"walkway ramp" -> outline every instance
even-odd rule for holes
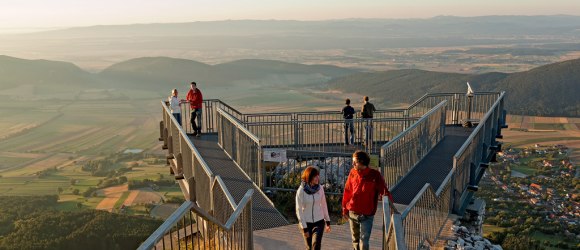
[[[254,241],[254,249],[258,250],[281,249],[279,250],[305,249],[305,244],[301,233],[297,224],[293,224],[286,226],[264,230],[254,231],[253,237]],[[328,233],[324,233],[322,244],[322,249],[352,249],[352,245],[350,228],[348,222],[341,225],[331,225],[332,232]],[[382,213],[383,215],[382,206],[379,205],[374,218],[370,241],[370,249],[382,249],[382,236],[383,232],[382,227],[383,222]]]
[[[265,195],[239,167],[229,157],[217,143],[217,134],[205,134],[201,137],[189,136],[189,138],[210,168],[213,173],[220,176],[224,182],[236,203],[242,199],[248,189],[254,189],[252,200],[252,222],[253,230],[261,230],[276,227],[285,226],[289,224],[285,218],[280,213],[269,199]]]
[[[455,126],[447,126],[445,129],[445,136],[442,141],[429,152],[408,175],[401,180],[401,182],[392,189],[393,200],[398,204],[409,205],[426,183],[430,183],[436,191],[453,167],[453,157],[467,139],[473,130],[473,128],[467,128]]]

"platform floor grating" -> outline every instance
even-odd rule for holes
[[[250,188],[255,190],[252,200],[252,209],[253,213],[252,218],[253,230],[259,230],[288,225],[288,222],[272,204],[266,196],[253,183],[231,159],[227,155],[217,144],[217,134],[205,134],[200,137],[188,136],[193,143],[214,174],[221,177],[235,201],[239,202]]]
[[[435,191],[439,187],[453,166],[453,157],[469,136],[474,128],[466,128],[455,126],[447,126],[444,139],[424,158],[418,164],[392,191],[393,198],[395,203],[408,205],[423,187],[426,183],[430,183]]]

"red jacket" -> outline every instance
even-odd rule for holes
[[[191,89],[187,92],[186,100],[190,102],[190,106],[192,110],[195,109],[199,108],[200,110],[202,107],[203,97],[201,91],[198,89],[196,89],[196,92],[192,92],[194,91]]]
[[[348,211],[352,211],[359,214],[370,216],[375,214],[377,209],[378,201],[384,195],[388,196],[390,201],[393,202],[391,194],[388,189],[380,172],[367,166],[367,168],[359,171],[354,168],[352,168],[348,177],[343,195],[342,206],[344,215],[348,214]]]

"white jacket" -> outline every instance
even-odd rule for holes
[[[170,111],[171,109],[172,113],[181,113],[180,102],[180,101],[177,97],[173,96],[170,96],[169,99],[170,107]]]
[[[296,198],[296,213],[299,221],[299,225],[301,229],[307,228],[307,223],[313,223],[323,219],[327,222],[330,222],[327,206],[326,199],[324,191],[323,186],[320,187],[319,191],[313,194],[307,194],[304,190],[303,184],[301,184],[297,191]]]

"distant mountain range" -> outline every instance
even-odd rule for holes
[[[64,40],[68,43],[72,39],[96,39],[100,41],[111,39],[116,42],[106,44],[94,43],[94,47],[84,44],[75,44],[70,46],[82,48],[86,47],[95,48],[113,47],[128,50],[139,48],[144,50],[159,49],[182,49],[186,48],[205,49],[241,48],[256,49],[302,49],[391,48],[430,47],[499,44],[532,44],[540,46],[538,40],[554,42],[554,37],[578,38],[580,34],[580,16],[554,15],[550,16],[491,16],[469,17],[443,16],[421,19],[346,19],[315,21],[275,20],[235,20],[158,24],[109,25],[82,27],[12,36],[18,39],[15,41],[42,39]]]
[[[576,59],[538,67],[527,71],[508,74],[504,73],[489,73],[476,75],[464,74],[435,72],[420,70],[398,70],[370,73],[358,73],[329,81],[326,85],[330,88],[372,96],[380,102],[389,105],[400,103],[409,103],[415,100],[425,93],[430,92],[466,92],[466,82],[470,82],[476,91],[500,91],[505,90],[507,94],[507,111],[514,114],[542,115],[549,116],[580,116],[580,99],[578,95],[580,91],[580,59]]]
[[[391,71],[363,73],[356,70],[327,65],[308,65],[268,60],[241,60],[215,65],[210,65],[190,60],[162,57],[138,58],[115,64],[99,73],[89,73],[70,63],[44,60],[26,60],[0,55],[0,88],[9,90],[25,85],[34,87],[34,95],[39,96],[67,92],[74,93],[80,90],[106,88],[151,90],[166,94],[173,86],[184,85],[193,80],[198,81],[208,88],[219,88],[232,85],[255,84],[270,86],[301,87],[305,86],[338,89],[370,96],[381,105],[389,105],[412,102],[425,93],[430,92],[466,92],[465,82],[470,82],[476,91],[507,91],[507,108],[510,113],[555,116],[580,116],[580,98],[576,97],[580,90],[580,59],[566,61],[539,67],[528,71],[508,74],[504,73],[490,73],[475,75],[424,71],[420,70],[395,70]],[[29,93],[19,93],[24,96]]]

